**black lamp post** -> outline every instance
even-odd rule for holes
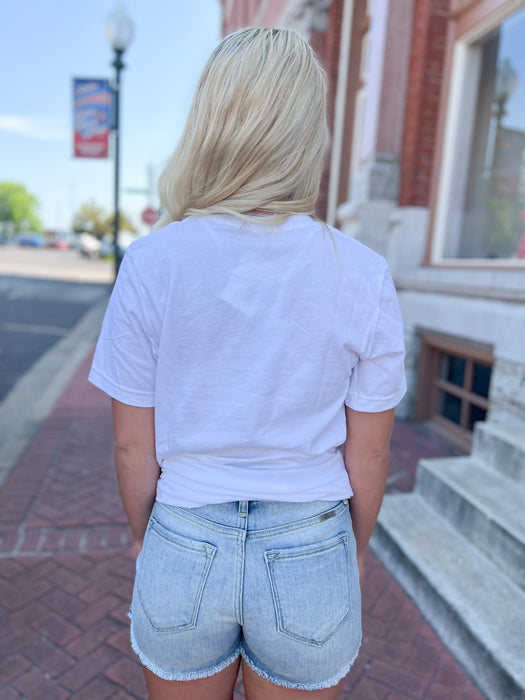
[[[125,67],[122,57],[133,37],[134,30],[132,22],[125,10],[122,2],[119,2],[113,13],[109,16],[105,27],[107,39],[114,51],[114,58],[112,65],[115,69],[115,82],[113,88],[113,95],[114,119],[113,123],[114,143],[114,219],[113,234],[115,261],[115,277],[117,276],[121,261],[118,243],[119,225],[119,126],[120,71]]]

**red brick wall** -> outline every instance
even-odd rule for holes
[[[328,123],[331,135],[333,131],[335,112],[335,103],[338,79],[339,59],[344,0],[332,0],[329,12],[329,20],[326,34],[317,36],[319,42],[317,47],[312,40],[312,45],[323,65],[327,74],[328,90],[327,111]],[[327,210],[330,166],[329,149],[326,159],[319,196],[316,207],[318,214],[322,220],[326,218]],[[320,47],[323,43],[322,54]]]
[[[309,41],[327,73],[328,85],[328,104],[327,108],[328,122],[331,131],[333,126],[337,81],[343,7],[343,0],[333,0],[330,5],[328,27],[326,32],[313,31]],[[244,26],[278,26],[281,17],[290,0],[274,0],[263,7],[259,0],[221,0],[223,11],[222,28],[223,36]],[[319,196],[316,207],[318,215],[322,218],[326,218],[329,178],[329,152],[328,150]]]
[[[444,64],[450,0],[418,0],[415,2],[411,52],[401,162],[401,181],[399,202],[401,206],[429,206],[429,201],[432,170],[435,154],[435,147],[438,123],[439,104]]]
[[[261,4],[260,0],[221,0],[222,10],[222,35],[225,36],[242,27],[257,26],[270,27],[278,25],[280,19],[285,8],[289,4],[289,0],[272,0],[264,6]]]

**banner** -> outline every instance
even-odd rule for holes
[[[102,79],[73,79],[74,116],[74,157],[89,158],[107,158],[109,136],[111,129],[111,114],[112,92],[108,80]]]

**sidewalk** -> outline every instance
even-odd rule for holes
[[[106,397],[86,382],[91,356],[84,361],[0,490],[0,700],[23,698],[30,700],[122,700],[147,698],[142,673],[129,645],[127,612],[132,588],[133,566],[127,551],[130,539],[118,493],[112,465],[112,439],[110,406]],[[364,639],[359,659],[345,681],[342,700],[483,700],[481,696],[418,612],[416,607],[370,552],[363,599]],[[422,425],[397,424],[393,437],[391,491],[411,488],[418,457],[455,453]],[[241,684],[237,686],[235,700],[244,697]]]

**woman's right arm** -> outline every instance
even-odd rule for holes
[[[378,516],[384,493],[389,466],[389,446],[394,418],[394,409],[376,413],[368,413],[354,410],[346,407],[347,437],[344,446],[344,459],[353,494],[349,504],[357,547],[357,557],[361,578],[363,574],[364,555]]]
[[[133,536],[133,554],[136,556],[140,550],[150,515],[155,501],[157,482],[160,475],[160,469],[156,459],[155,444],[154,408],[145,408],[128,405],[113,399],[112,403],[115,438],[115,465],[121,498]]]

